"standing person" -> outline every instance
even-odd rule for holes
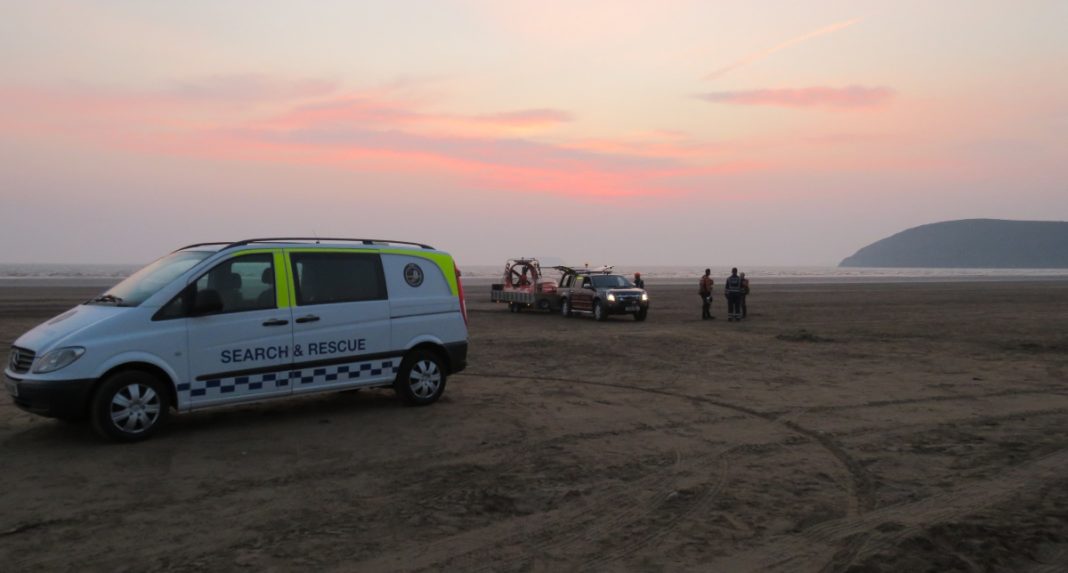
[[[742,316],[740,308],[742,295],[742,285],[741,278],[738,274],[737,268],[732,268],[732,273],[725,283],[725,292],[728,304],[728,322],[740,321]]]
[[[742,291],[741,294],[741,318],[743,319],[747,318],[747,297],[750,291],[749,282],[744,272],[740,274]]]
[[[641,272],[635,272],[634,276],[634,280],[633,282],[635,287],[640,288],[644,290],[645,284],[641,277]]]
[[[710,311],[714,281],[711,277],[711,270],[706,268],[704,274],[701,278],[699,284],[699,291],[702,301],[702,320],[714,319]]]

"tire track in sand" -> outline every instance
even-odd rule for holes
[[[534,549],[544,550],[586,543],[593,539],[603,538],[651,514],[675,491],[671,488],[654,489],[651,494],[645,490],[636,504],[632,487],[626,492],[606,494],[570,516],[558,515],[547,525],[526,531],[515,523],[509,526],[514,530],[490,543],[468,544],[472,539],[477,540],[485,533],[480,530],[464,533],[439,541],[444,548],[453,547],[439,559],[434,559],[435,550],[423,552],[424,559],[409,555],[403,560],[391,559],[360,563],[360,567],[375,569],[386,567],[410,570],[451,565],[459,558],[470,557],[496,547],[513,545],[532,537],[538,538]],[[760,419],[800,435],[829,452],[848,476],[847,516],[856,516],[870,509],[874,503],[872,481],[863,468],[827,436],[758,410],[706,397],[619,383],[549,377],[473,373],[465,372],[462,376],[556,382],[566,384],[606,387],[654,394],[715,406]],[[658,529],[648,532],[633,542],[633,550],[626,550],[620,557],[633,553],[668,534],[677,523],[707,506],[726,482],[726,468],[724,464],[714,487],[693,504],[691,510],[683,512]],[[733,448],[725,448],[710,459],[708,455],[703,462],[690,469],[694,472],[710,470],[719,458]],[[642,478],[637,485],[664,482],[662,472],[654,472]],[[467,546],[467,550],[454,551],[458,546]],[[606,563],[595,560],[590,566]],[[475,564],[491,568],[486,562]]]
[[[913,502],[879,508],[861,515],[826,521],[797,534],[783,537],[745,552],[727,557],[709,564],[709,570],[754,571],[843,570],[859,560],[873,555],[886,548],[895,546],[935,524],[954,520],[1009,500],[1017,493],[1036,484],[1062,477],[1068,468],[1068,449],[1063,449],[1012,469],[992,479],[966,485]],[[842,549],[851,549],[850,554],[843,553]]]

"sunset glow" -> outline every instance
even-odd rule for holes
[[[469,260],[490,264],[521,253],[611,259],[615,248],[636,262],[674,264],[739,258],[766,264],[833,264],[867,242],[909,226],[953,217],[1068,218],[1068,78],[1059,71],[1068,59],[1064,2],[982,3],[778,3],[668,2],[656,10],[640,2],[327,2],[310,5],[268,2],[111,3],[49,0],[12,6],[0,27],[0,134],[4,241],[32,245],[27,259],[139,262],[181,242],[251,234],[306,233],[401,236],[440,244]],[[166,220],[131,245],[117,226],[139,219],[144,204],[167,210]],[[564,232],[591,221],[598,225],[582,248]],[[78,236],[66,242],[44,238],[60,228]],[[514,217],[525,232],[508,231]],[[655,242],[676,245],[667,254]],[[538,228],[536,244],[524,235]]]

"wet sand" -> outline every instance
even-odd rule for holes
[[[531,313],[512,314],[488,302],[488,287],[469,287],[472,344],[469,370],[450,379],[444,400],[429,408],[403,408],[388,390],[330,394],[177,416],[167,431],[142,445],[102,444],[84,427],[31,416],[0,400],[0,561],[8,571],[365,570],[556,571],[1065,571],[1068,554],[1068,282],[754,286],[748,322],[729,324],[719,298],[714,321],[702,321],[693,286],[649,284],[653,306],[645,323],[618,316],[606,322]],[[22,332],[100,289],[0,288],[0,344],[6,347]]]

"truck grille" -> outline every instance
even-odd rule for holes
[[[35,358],[35,352],[21,347],[13,346],[12,345],[9,358],[9,366],[12,371],[16,373],[24,373],[28,372]]]

